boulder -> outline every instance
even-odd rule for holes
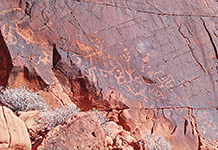
[[[12,150],[22,149],[23,150],[31,150],[31,144],[28,132],[27,131],[26,127],[23,121],[19,118],[9,109],[3,106],[0,106],[0,149],[3,150],[7,149]]]
[[[106,148],[106,144],[104,131],[100,125],[94,113],[88,112],[82,112],[80,113],[74,117],[67,120],[65,124],[61,125],[58,126],[51,130],[48,134],[44,139],[42,143],[38,148],[38,150],[54,150],[52,149],[61,150],[105,150]]]
[[[46,131],[45,131],[40,127],[42,127],[38,121],[37,123],[37,118],[38,120],[40,116],[40,112],[38,111],[31,111],[27,112],[19,112],[19,118],[24,122],[29,134],[31,140],[32,148],[32,149],[36,149],[34,148],[37,147],[42,140],[46,133]]]

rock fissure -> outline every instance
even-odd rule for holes
[[[184,127],[184,135],[186,135],[188,123],[188,122],[185,118]]]
[[[25,14],[29,16],[30,20],[31,19],[31,15],[32,9],[34,6],[36,2],[33,2],[31,5],[29,2],[25,2],[25,8],[26,6],[25,10]],[[21,4],[21,3],[20,2],[20,4]]]
[[[210,32],[207,27],[204,20],[201,18],[201,20],[203,23],[204,28],[206,32],[207,33],[211,43],[213,47],[216,58],[218,61],[218,54],[217,49],[212,37]]]
[[[196,119],[193,114],[193,109],[190,109],[189,112],[189,114],[191,118],[191,123],[190,121],[192,128],[192,132],[193,136],[195,132],[196,132],[199,138],[205,141],[211,145],[213,145],[213,143],[212,142],[208,140],[203,136],[202,135],[199,130]],[[198,145],[202,144],[201,143],[199,140],[198,143],[199,141]]]
[[[52,32],[53,32],[51,28],[48,24],[50,17],[46,17],[44,13],[44,12],[46,8],[43,8],[45,9],[41,11],[41,17],[43,20],[43,24]]]
[[[201,77],[202,77],[203,74],[200,75],[190,80],[186,80],[183,82],[179,83],[179,84],[172,87],[169,88],[172,89],[173,89],[178,87],[182,85],[184,86],[186,83],[192,84],[193,82]]]
[[[82,32],[83,34],[91,44],[91,41],[89,37],[86,35],[88,35],[83,29],[81,25],[78,20],[77,20],[75,15],[72,13],[71,14],[76,22],[78,26],[78,27]]]
[[[182,25],[181,24],[178,30],[182,37],[187,41],[187,45],[191,54],[191,55],[195,61],[198,65],[203,71],[205,74],[207,72],[203,66],[199,61],[195,55],[193,51],[194,50],[191,46],[191,44],[190,46],[191,42],[189,38],[182,33],[181,29]]]
[[[53,68],[55,68],[55,67],[60,60],[61,59],[61,55],[58,53],[55,43],[53,46],[53,58],[52,56],[53,60]]]
[[[156,111],[163,110],[218,110],[218,106],[208,107],[195,108],[193,107],[175,107],[171,106],[173,107],[164,107],[148,108],[132,108],[134,107],[126,108],[117,108],[103,109],[104,110],[99,109],[97,109],[101,111],[105,111],[120,110],[138,110],[142,109],[147,110],[158,110]]]
[[[160,13],[164,13],[152,4],[148,1],[150,0],[146,0],[147,3],[156,10],[160,12]]]
[[[201,150],[202,143],[201,142],[201,138],[202,137],[198,136],[198,150]]]
[[[137,9],[133,9],[127,5],[127,7],[115,5],[114,4],[99,2],[94,2],[83,0],[85,1],[81,0],[80,1],[80,3],[88,3],[95,4],[108,7],[113,7],[122,9],[126,10],[135,11],[141,13],[149,14],[152,15],[165,16],[180,17],[191,17],[206,18],[218,18],[218,16],[216,15],[209,15],[205,14],[201,15],[195,14],[185,14],[169,13],[164,13],[166,12],[159,13],[150,11],[141,10]],[[156,8],[154,9],[158,10],[160,12],[162,12]],[[78,0],[73,0],[76,1]]]
[[[175,125],[175,126],[171,133],[169,134],[172,135],[175,133],[175,132],[177,128],[177,125]]]

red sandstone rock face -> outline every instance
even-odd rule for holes
[[[217,46],[218,40],[217,36],[218,12],[216,0],[185,1],[160,0],[154,1],[149,0],[145,1],[137,0],[114,1],[86,0],[75,1],[69,0],[64,1],[60,0],[53,1],[49,0],[42,1],[32,0],[2,0],[0,7],[0,26],[1,30],[0,43],[0,61],[1,67],[0,84],[4,86],[8,83],[12,88],[22,83],[35,91],[40,91],[48,103],[55,106],[72,102],[76,103],[84,111],[94,108],[107,110],[114,115],[109,117],[137,138],[141,137],[147,131],[164,136],[172,143],[175,149],[181,149],[200,148],[202,144],[207,145],[211,148],[216,146],[218,122],[217,112],[218,100],[218,59]]]
[[[12,63],[9,51],[5,42],[1,33],[1,30],[0,33],[0,51],[1,49],[0,54],[0,86],[5,86],[7,85],[9,76],[11,72],[12,67]]]

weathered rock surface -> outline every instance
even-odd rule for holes
[[[105,150],[106,148],[105,139],[105,135],[103,130],[94,114],[89,112],[84,112],[86,113],[80,113],[74,117],[70,119],[68,119],[64,125],[60,125],[55,128],[49,132],[47,136],[43,141],[43,142],[39,148],[38,146],[38,150],[54,150],[52,149],[61,150]]]
[[[0,149],[3,150],[7,150],[5,149],[12,150],[19,150],[17,149],[24,150],[31,150],[31,144],[28,132],[27,131],[26,127],[23,121],[16,116],[11,110],[5,107],[0,106]]]
[[[1,80],[0,84],[4,86],[8,84],[12,87],[23,84],[43,94],[49,104],[58,105],[74,102],[83,110],[94,108],[116,112],[115,122],[123,126],[123,128],[138,137],[142,136],[146,130],[164,135],[172,143],[176,143],[174,149],[180,149],[185,142],[185,150],[191,147],[198,148],[205,144],[210,148],[215,148],[218,137],[218,117],[217,113],[218,101],[218,54],[217,50],[218,42],[218,0],[200,0],[196,1],[170,0],[133,0],[112,0],[55,0],[46,0],[42,1],[34,0],[2,0],[0,7],[0,25],[1,31],[0,42],[1,50],[0,55],[1,73]],[[145,125],[142,114],[147,115],[147,108],[151,108],[153,115],[152,119],[148,119],[149,124]]]
[[[0,33],[0,86],[6,86],[8,83],[8,79],[12,69],[12,63],[9,51],[5,42],[1,33],[1,30]]]
[[[24,122],[26,127],[29,134],[30,140],[31,138],[32,149],[36,149],[34,148],[40,145],[39,144],[42,142],[44,135],[45,137],[46,132],[41,130],[44,130],[41,127],[40,123],[36,121],[39,119],[40,113],[39,111],[30,111],[28,112],[19,112],[19,118]]]

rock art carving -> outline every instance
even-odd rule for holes
[[[43,80],[49,87],[47,91],[43,88],[34,88],[42,93],[49,93],[53,98],[45,97],[49,104],[54,104],[51,99],[55,99],[58,104],[65,104],[72,101],[77,103],[84,110],[94,108],[107,110],[113,120],[122,128],[129,129],[128,134],[137,137],[143,136],[145,130],[150,133],[160,133],[168,139],[176,149],[198,149],[203,146],[216,149],[217,131],[217,112],[216,108],[218,104],[217,97],[217,25],[217,2],[213,0],[201,0],[197,2],[177,0],[177,3],[169,0],[145,1],[136,0],[114,1],[104,0],[103,2],[99,0],[64,0],[49,1],[25,0],[20,1],[2,0],[0,6],[0,26],[5,44],[4,49],[9,54],[1,54],[2,60],[9,64],[9,71],[5,71],[7,64],[2,65],[1,71],[5,81],[1,85],[11,84],[12,80],[7,81],[8,77],[20,73],[14,68],[11,73],[12,64],[22,68],[33,68],[35,77]],[[121,147],[125,149],[131,147],[137,149],[139,145],[133,145],[129,139],[122,143],[124,132],[115,139],[110,139],[112,149],[116,149],[123,144],[128,147]],[[135,121],[136,112],[142,113],[144,110],[155,113],[148,117],[143,114]],[[52,50],[55,44],[57,51],[61,50],[59,58]],[[25,76],[20,75],[16,81],[23,84]],[[133,112],[122,117],[118,116],[129,109]],[[149,119],[149,127],[142,123]],[[52,54],[58,57],[52,60]],[[116,145],[121,145],[116,148],[112,142]],[[130,119],[124,124],[126,118]]]
[[[7,24],[4,24],[3,27],[2,32],[5,38],[6,43],[10,45],[17,44],[16,29],[16,27],[11,26]]]

